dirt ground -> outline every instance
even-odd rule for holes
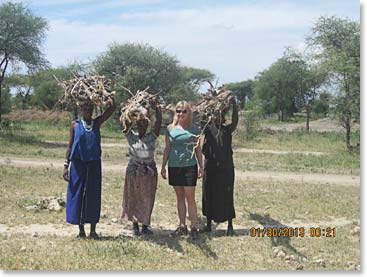
[[[330,184],[350,186],[360,186],[360,176],[358,175],[325,174],[298,173],[290,172],[268,171],[249,171],[243,172],[236,169],[235,174],[237,179],[250,181],[249,180],[266,182],[270,180],[274,181],[278,181],[300,183]],[[63,167],[62,161],[54,159],[50,159],[44,158],[40,159],[30,158],[22,158],[6,156],[0,156],[0,164],[16,166],[17,167],[42,167],[57,168],[61,171]],[[124,172],[126,165],[119,165],[103,162],[103,171]],[[162,165],[157,164],[159,169]]]
[[[345,130],[340,124],[338,120],[334,119],[327,118],[324,118],[316,120],[310,122],[310,129],[311,131],[322,132],[345,132]],[[301,122],[303,123],[293,123],[282,125],[262,125],[261,127],[265,129],[268,129],[276,131],[292,131],[298,129],[305,129],[305,123]],[[356,130],[360,128],[360,125],[356,123],[352,125],[352,130]]]

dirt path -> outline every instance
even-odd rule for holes
[[[294,154],[311,155],[318,156],[330,154],[326,152],[306,151],[292,151],[278,150],[264,149],[260,149],[240,148],[236,148],[232,150],[235,152],[248,153],[253,153],[272,154],[285,155],[290,154]]]
[[[345,186],[360,186],[360,175],[349,175],[327,174],[319,174],[301,173],[287,172],[265,171],[246,171],[246,172],[235,170],[236,178],[242,181],[276,182],[290,182],[300,184],[308,183],[319,184],[331,184]],[[58,159],[52,159],[44,158],[40,159],[28,158],[8,157],[0,156],[0,165],[6,165],[20,167],[42,167],[60,169],[60,171],[63,167],[62,161]],[[103,171],[119,172],[124,175],[126,165],[120,164],[114,164],[107,162],[103,162]],[[158,164],[158,169],[162,166]]]
[[[249,153],[255,153],[276,154],[280,155],[293,154],[313,155],[318,156],[330,154],[326,152],[306,151],[292,151],[278,150],[264,149],[242,148],[236,148],[235,147],[234,152]],[[128,147],[128,145],[124,143],[106,143],[102,142],[101,144],[102,148],[111,148],[115,147],[122,148]],[[61,141],[54,141],[46,140],[44,142],[50,145],[67,147],[67,142]]]
[[[310,121],[310,129],[311,131],[322,132],[345,132],[345,130],[336,119],[324,118],[321,119]],[[291,123],[280,125],[267,125],[265,124],[261,126],[264,129],[269,129],[275,131],[283,131],[290,132],[297,129],[305,129],[305,123],[303,122],[301,123]],[[352,127],[353,130],[356,130],[360,128],[359,124],[354,124]]]
[[[127,147],[128,145],[129,144],[121,143],[106,143],[102,142],[101,145],[102,148],[106,148],[121,147]],[[45,140],[44,143],[55,146],[66,147],[68,143],[69,142],[63,141],[57,141]]]
[[[7,236],[23,234],[24,235],[35,237],[39,237],[52,235],[60,237],[72,237],[77,235],[77,226],[68,224],[64,224],[33,224],[27,225],[9,226],[5,224],[0,224],[0,233]],[[117,223],[98,223],[98,232],[102,237],[111,236],[115,237],[120,236],[133,236],[130,224],[127,222],[121,223],[115,222]],[[307,237],[309,228],[317,226],[320,227],[340,227],[354,224],[352,220],[348,220],[344,218],[337,218],[330,221],[306,222],[297,221],[288,223],[282,223],[282,227],[288,226],[293,228],[300,227],[304,227],[306,231],[306,235]],[[249,236],[249,228],[274,227],[281,227],[270,223],[265,225],[255,224],[251,224],[251,226],[244,226],[233,224],[234,228],[237,235],[244,236]],[[152,229],[155,234],[161,236],[169,236],[177,226],[174,225],[153,225]],[[224,233],[226,226],[222,224],[218,226],[213,225],[213,235]]]

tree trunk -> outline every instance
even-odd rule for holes
[[[310,106],[308,103],[306,106],[306,131],[309,132],[309,127],[310,115],[311,111]]]
[[[350,135],[351,129],[350,124],[347,124],[346,129],[346,145],[348,149],[351,149],[350,139]]]
[[[1,99],[2,93],[2,87],[5,74],[8,65],[9,59],[8,61],[8,57],[6,53],[5,56],[1,62],[0,65],[0,73],[1,71],[0,80],[0,128],[1,130],[2,116],[2,104],[3,104]],[[2,69],[1,69],[4,63],[5,62],[4,68]]]
[[[0,75],[0,129],[1,131],[2,116],[2,79]]]

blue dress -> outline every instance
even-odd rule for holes
[[[69,181],[67,190],[66,209],[66,220],[68,223],[77,225],[87,223],[95,224],[99,222],[100,217],[101,205],[101,162],[100,129],[94,126],[90,131],[85,129],[80,119],[75,119],[76,124],[74,128],[74,139],[71,151],[69,157],[71,163]]]

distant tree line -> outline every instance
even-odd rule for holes
[[[75,62],[67,66],[51,67],[40,50],[48,25],[47,20],[36,16],[21,3],[6,2],[0,5],[0,121],[2,114],[9,112],[13,107],[24,109],[35,107],[52,110],[63,93],[54,78],[63,79],[72,78],[74,74],[99,74],[115,80],[116,99],[118,103],[127,99],[129,95],[122,87],[126,87],[132,91],[142,90],[149,86],[153,92],[159,93],[167,104],[183,100],[195,101],[198,97],[200,87],[207,81],[212,81],[217,77],[208,70],[184,66],[174,57],[161,50],[146,44],[125,43],[121,44],[115,43],[111,44],[106,51],[87,64]],[[296,112],[306,113],[306,130],[309,130],[311,113],[325,116],[331,113],[337,115],[342,125],[346,130],[346,146],[350,148],[350,136],[352,123],[360,121],[360,27],[359,22],[333,17],[320,17],[311,29],[310,35],[306,39],[307,48],[301,53],[289,47],[285,48],[283,56],[257,75],[253,80],[249,79],[224,85],[235,93],[241,109],[250,110],[262,116],[277,114],[279,121],[286,121],[293,117]]]

